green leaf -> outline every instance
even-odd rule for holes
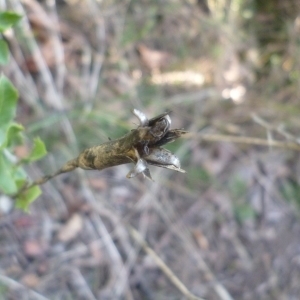
[[[0,117],[1,115],[0,122],[0,127],[6,126],[6,125],[14,119],[16,111],[16,107],[18,96],[18,92],[10,81],[11,80],[7,79],[4,75],[1,75],[0,80]]]
[[[9,195],[10,194],[14,194],[16,193],[18,189],[14,178],[14,172],[13,165],[1,151],[0,154],[0,190]]]
[[[15,144],[19,144],[22,139],[22,137],[20,133],[24,130],[24,128],[21,124],[13,123],[9,126],[6,137],[6,147],[10,147]]]
[[[29,156],[23,159],[22,158],[22,162],[29,163],[27,162],[32,162],[40,159],[46,155],[47,153],[47,151],[45,145],[41,139],[39,138],[35,138],[34,141],[34,145],[32,150]]]
[[[4,146],[2,145],[4,144],[6,140],[7,128],[2,127],[2,129],[0,126],[0,150],[2,147],[6,147]]]
[[[22,16],[14,12],[10,11],[3,11],[5,12],[0,12],[0,32],[3,32],[11,27],[17,23],[22,17]]]
[[[15,207],[23,210],[26,212],[30,211],[29,210],[29,205],[36,199],[41,195],[41,190],[38,186],[34,186],[25,191],[19,196],[18,196],[16,200]]]
[[[39,159],[43,157],[47,154],[47,151],[44,142],[39,138],[35,138],[34,141],[34,146],[29,158],[30,158],[31,161],[34,161]]]
[[[8,63],[9,59],[9,49],[7,43],[2,39],[0,39],[0,65],[4,65]]]
[[[24,129],[24,128],[22,125],[14,123],[11,123],[8,128],[5,135],[3,137],[0,131],[0,149],[11,147],[14,144],[18,143],[22,138],[20,134]],[[1,132],[1,128],[0,130]]]

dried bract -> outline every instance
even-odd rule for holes
[[[180,168],[180,161],[178,157],[173,154],[168,150],[163,148],[153,148],[155,149],[151,149],[149,155],[145,156],[144,159],[150,164],[161,167],[167,168],[181,172],[186,172]]]
[[[149,141],[147,140],[141,141],[137,148],[139,157],[137,161],[136,165],[133,170],[128,173],[127,177],[132,178],[141,172],[146,178],[152,179],[150,173],[147,163],[155,166],[160,167],[166,168],[184,173],[185,171],[181,169],[180,164],[179,158],[166,149],[159,147],[165,144],[172,142],[181,136],[186,133],[186,131],[178,129],[169,130],[171,123],[171,119],[168,112],[162,114],[156,117],[149,120],[147,118],[143,113],[136,109],[132,111],[136,115],[140,122],[141,126],[147,126],[151,128],[149,132],[152,134],[153,138]]]

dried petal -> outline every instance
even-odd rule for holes
[[[168,131],[170,127],[171,121],[171,120],[168,114],[154,123],[151,127],[150,133],[156,138],[157,138],[156,141],[157,141],[164,137],[164,136]]]
[[[183,173],[186,173],[186,171],[180,168],[178,168],[173,165],[162,165],[156,164],[157,167],[167,168],[168,169]]]
[[[174,141],[178,138],[179,138],[183,135],[187,133],[188,132],[180,129],[172,129],[174,130],[169,130],[159,141],[155,143],[155,146],[161,146]]]
[[[171,120],[169,116],[168,116],[170,112],[171,111],[167,111],[167,112],[161,114],[149,120],[149,126],[153,126],[156,122],[166,117],[167,116],[169,122],[171,125]]]
[[[149,121],[145,114],[140,111],[136,109],[132,109],[134,110],[132,111],[134,115],[138,118],[140,122],[140,126],[148,126],[149,122]]]
[[[140,158],[137,162],[133,169],[128,173],[126,177],[128,178],[132,178],[139,174],[140,173],[142,173],[148,168],[147,163],[145,160]]]
[[[143,157],[148,163],[159,167],[162,167],[174,170],[185,173],[185,171],[181,169],[180,165],[180,161],[178,157],[169,151],[163,148],[151,148],[150,150],[150,154],[146,156]]]
[[[149,168],[146,168],[143,173],[144,177],[145,177],[151,180],[152,182],[153,180],[151,176]]]
[[[150,150],[149,155],[145,156],[144,157],[145,160],[147,160],[147,162],[155,164],[157,163],[161,164],[170,165],[170,164],[180,168],[180,162],[178,158],[172,153],[170,151],[163,148],[153,148],[151,149]]]

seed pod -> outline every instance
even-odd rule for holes
[[[185,171],[181,169],[180,165],[180,161],[179,158],[168,150],[163,148],[151,148],[149,152],[150,152],[149,155],[142,157],[150,164],[156,166],[170,169],[185,173]]]
[[[178,158],[168,150],[158,147],[164,144],[171,142],[187,132],[179,129],[169,130],[171,122],[169,115],[165,113],[149,120],[146,117],[142,112],[134,109],[134,114],[138,117],[141,123],[148,124],[148,126],[141,126],[132,130],[124,136],[118,139],[109,141],[100,145],[86,149],[76,158],[68,162],[59,170],[57,174],[67,172],[77,167],[88,170],[100,170],[122,164],[132,163],[136,164],[134,168],[127,176],[129,179],[140,173],[144,174],[147,178],[151,178],[147,163],[157,166],[175,170],[180,172],[184,172],[180,167],[180,163]]]
[[[152,165],[169,169],[185,173],[180,167],[180,162],[177,156],[165,149],[158,147],[173,141],[188,132],[180,129],[169,130],[171,123],[171,119],[168,111],[162,114],[149,120],[143,113],[134,108],[133,113],[139,120],[140,124],[137,128],[132,130],[124,136],[118,139],[109,141],[100,145],[86,149],[80,153],[78,157],[70,160],[61,167],[58,171],[51,175],[47,175],[35,181],[30,184],[26,183],[14,197],[16,198],[31,187],[42,184],[55,177],[60,174],[72,171],[77,168],[81,168],[87,170],[101,170],[118,165],[130,163],[135,163],[134,168],[127,174],[127,178],[131,178],[141,173],[146,177],[152,180],[148,166],[148,163]]]

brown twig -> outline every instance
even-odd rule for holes
[[[203,141],[217,141],[237,143],[253,145],[264,146],[272,147],[281,148],[289,150],[300,151],[300,145],[294,142],[290,142],[288,141],[284,142],[276,140],[267,140],[259,138],[245,137],[228,135],[214,134],[197,134],[197,138],[198,137]],[[186,137],[192,136],[196,135],[190,134]]]
[[[128,225],[127,227],[129,232],[131,236],[142,248],[154,261],[159,268],[186,298],[190,300],[206,300],[204,299],[196,296],[191,293],[187,288],[166,264],[147,243],[139,233],[137,230],[132,227]]]

